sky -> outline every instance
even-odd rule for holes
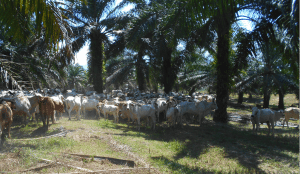
[[[77,63],[82,66],[83,66],[84,69],[87,69],[87,55],[89,46],[87,45],[90,43],[86,43],[86,45],[80,49],[80,51],[76,54],[75,55],[75,64]],[[240,20],[237,24],[244,28],[245,28],[250,31],[254,28],[252,27],[250,22],[246,20]],[[124,11],[126,11],[130,10],[133,6],[127,6],[129,7],[125,7]],[[120,3],[121,0],[117,0],[116,4]]]

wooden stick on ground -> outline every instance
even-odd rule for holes
[[[91,172],[72,172],[67,174],[79,174],[86,173],[84,174],[93,173],[100,173],[104,172],[113,173],[119,171],[124,171],[122,172],[128,171],[132,171],[134,172],[140,170],[149,170],[149,171],[151,170],[156,172],[159,173],[157,169],[157,168],[142,167],[140,168],[125,168],[115,169],[99,170]]]
[[[37,159],[47,162],[54,163],[65,166],[72,168],[73,168],[87,172],[94,172],[91,170],[79,167],[66,164],[59,162],[55,162],[51,160],[39,158]]]
[[[49,163],[51,164],[48,164],[38,167],[31,168],[26,170],[21,171],[17,171],[16,173],[20,173],[27,172],[33,170],[38,170],[49,167],[56,164],[52,163]]]

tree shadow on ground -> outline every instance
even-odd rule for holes
[[[158,127],[155,131],[141,127],[140,133],[131,134],[127,131],[139,132],[134,128],[130,128],[120,125],[115,128],[117,129],[121,129],[124,133],[114,135],[132,137],[142,137],[148,140],[156,140],[166,142],[174,141],[175,140],[184,143],[184,148],[177,151],[173,161],[170,161],[176,166],[185,168],[193,173],[202,172],[202,169],[194,168],[196,166],[183,166],[175,161],[177,161],[186,157],[197,159],[207,152],[209,148],[219,147],[223,149],[226,155],[225,158],[233,159],[237,159],[239,163],[250,171],[256,171],[260,173],[264,173],[259,166],[261,158],[269,159],[273,157],[279,162],[293,161],[297,161],[297,158],[292,157],[282,152],[289,151],[295,153],[299,153],[299,137],[291,136],[280,136],[281,133],[295,133],[296,130],[291,130],[287,129],[278,131],[276,137],[266,136],[267,128],[261,128],[258,135],[252,135],[252,129],[244,129],[238,128],[229,124],[217,124],[209,120],[199,126],[198,125],[183,126],[183,128],[174,128],[176,129]],[[163,157],[158,157],[167,163],[171,160]],[[298,165],[296,163],[292,165]],[[171,168],[173,167],[171,163]]]

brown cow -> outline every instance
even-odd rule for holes
[[[55,106],[53,100],[49,97],[41,97],[41,101],[39,103],[39,109],[41,117],[43,121],[43,126],[45,126],[46,124],[45,122],[47,118],[47,128],[48,130],[49,124],[49,118],[50,116],[52,120],[52,124],[56,123],[55,122],[54,115]]]
[[[9,129],[8,130],[8,135],[9,139],[11,137],[10,134],[10,129],[13,119],[13,114],[11,109],[9,105],[5,102],[4,101],[1,105],[0,103],[0,128],[2,132],[2,136],[3,134],[4,127],[5,128]]]
[[[60,113],[60,117],[59,118],[57,113],[58,120],[61,116],[62,118],[62,113],[64,113],[65,112],[64,107],[64,106],[63,102],[59,102],[54,100],[53,101],[55,108],[54,109],[55,111]]]
[[[283,119],[283,124],[282,124],[284,128],[284,124],[286,121],[287,127],[289,127],[288,124],[288,122],[290,118],[299,119],[299,117],[300,109],[295,107],[288,107],[290,108],[286,108],[284,112],[285,116],[284,121]]]

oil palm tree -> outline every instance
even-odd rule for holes
[[[143,86],[145,77],[150,77],[145,72],[150,69],[161,72],[157,78],[153,73],[151,76],[154,79],[151,81],[159,80],[163,87],[165,93],[169,93],[172,89],[175,83],[181,62],[181,56],[175,56],[176,46],[178,45],[178,41],[175,37],[178,35],[173,35],[173,33],[175,30],[175,26],[167,27],[163,27],[163,17],[169,13],[168,8],[163,7],[170,7],[173,1],[163,0],[158,1],[149,1],[149,3],[145,2],[137,1],[139,2],[137,6],[142,8],[135,8],[135,13],[138,15],[132,17],[132,19],[126,35],[127,47],[136,51],[137,53],[137,76],[138,80],[139,88],[144,88]],[[149,66],[144,66],[147,64],[143,58],[146,54],[149,58]],[[149,82],[148,78],[145,79]],[[174,37],[169,37],[172,35]]]
[[[287,90],[293,91],[296,95],[299,90],[299,85],[293,82],[293,73],[288,73],[286,70],[288,69],[289,65],[282,60],[283,52],[278,45],[273,45],[276,43],[272,42],[270,37],[268,42],[258,43],[259,47],[259,51],[262,53],[258,57],[259,61],[257,61],[256,65],[251,68],[251,71],[248,71],[236,86],[239,91],[243,91],[248,88],[254,83],[259,83],[261,81],[260,86],[262,89],[264,97],[263,102],[263,107],[268,109],[269,105],[270,95],[274,92],[274,88],[279,95],[279,103],[278,108],[283,109],[284,105],[283,97]]]
[[[55,0],[51,1],[43,0],[6,0],[0,2],[0,21],[1,25],[6,31],[8,35],[14,36],[12,39],[16,41],[25,43],[27,39],[31,36],[31,33],[34,33],[38,36],[44,35],[45,41],[50,48],[54,48],[59,49],[58,43],[64,39],[67,46],[70,41],[71,30],[69,26],[68,21],[64,13],[66,4],[61,1]],[[34,20],[35,27],[33,27],[32,22],[33,18]]]
[[[90,82],[94,85],[94,90],[99,93],[103,93],[103,69],[105,57],[105,48],[111,42],[109,37],[113,35],[115,27],[115,20],[118,17],[108,17],[114,6],[114,0],[87,0],[86,2],[74,3],[71,5],[69,10],[72,12],[69,16],[75,24],[73,27],[74,38],[73,41],[73,51],[76,52],[87,43],[89,43],[88,67],[88,71],[90,76]]]
[[[2,59],[0,67],[5,70],[9,75],[13,81],[17,81],[18,85],[22,85],[26,83],[25,87],[41,88],[43,86],[51,87],[64,86],[65,84],[66,73],[63,70],[64,65],[61,64],[56,57],[59,53],[52,52],[47,50],[47,46],[43,39],[33,38],[25,44],[17,44],[13,42],[9,42],[6,40],[1,40],[4,42],[0,46],[0,51],[6,55],[12,55],[4,59]]]

